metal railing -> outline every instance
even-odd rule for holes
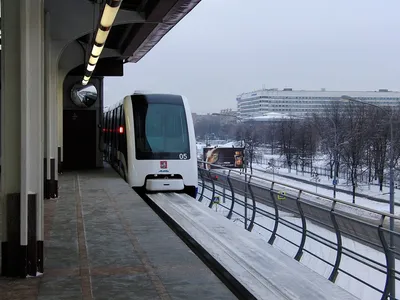
[[[325,270],[319,272],[333,282],[337,283],[345,288],[350,279],[372,290],[362,292],[359,287],[352,290],[353,294],[364,293],[369,296],[361,296],[361,299],[395,299],[395,288],[400,282],[400,274],[390,260],[390,256],[394,255],[397,260],[400,256],[400,217],[387,213],[325,196],[314,192],[239,171],[225,168],[199,161],[199,186],[198,201],[204,203],[211,208],[216,207],[229,219],[240,223],[247,231],[256,231],[272,245],[276,245],[295,259],[315,270],[319,262],[324,264]],[[333,258],[327,258],[321,246],[334,252]],[[396,225],[394,231],[389,231],[389,220],[393,216]],[[395,248],[390,249],[388,242],[391,234],[395,241]],[[363,266],[357,269],[354,264]],[[306,254],[309,259],[304,262]],[[310,261],[315,261],[310,266]],[[342,282],[337,281],[342,277]]]

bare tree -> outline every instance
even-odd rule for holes
[[[390,136],[388,114],[378,108],[362,104],[347,103],[347,105],[338,101],[328,102],[323,113],[300,121],[292,119],[274,123],[267,124],[262,127],[264,138],[259,140],[270,146],[272,155],[276,146],[279,146],[280,154],[285,156],[286,162],[290,172],[293,164],[300,166],[302,171],[308,164],[312,170],[314,157],[317,150],[326,155],[329,159],[327,165],[330,169],[330,177],[339,178],[339,169],[345,173],[353,188],[353,202],[355,202],[355,193],[358,182],[365,179],[369,184],[374,180],[378,179],[381,192],[389,164],[388,156]],[[400,122],[392,122],[394,127],[394,139],[393,144],[395,166],[398,166],[400,158],[400,133]],[[400,120],[400,106],[393,110],[393,120]],[[400,168],[395,168],[398,174],[400,181]]]
[[[252,166],[258,154],[257,148],[263,145],[268,145],[273,155],[278,147],[280,154],[284,156],[290,173],[293,163],[303,171],[307,165],[313,171],[314,157],[318,150],[329,158],[327,165],[330,169],[330,177],[339,177],[339,170],[347,174],[347,178],[353,189],[353,202],[355,202],[355,192],[360,181],[365,179],[369,184],[375,179],[379,181],[381,192],[389,164],[388,156],[390,136],[388,115],[383,110],[366,105],[350,103],[346,104],[336,101],[328,102],[323,113],[302,120],[292,119],[262,124],[257,122],[247,123],[222,127],[218,129],[221,135],[228,136],[235,130],[237,139],[241,141],[245,149],[245,153],[248,164],[253,172]],[[395,166],[397,166],[400,159],[400,133],[400,122],[393,122],[394,130],[394,149]],[[400,120],[400,109],[395,109],[393,113],[393,120]],[[396,169],[400,175],[400,170]]]
[[[290,173],[293,161],[293,157],[296,152],[296,150],[293,146],[295,133],[295,122],[296,122],[292,117],[288,120],[282,121],[280,125],[279,136],[278,134],[279,140],[281,156],[282,155],[286,156],[286,160],[288,167]]]
[[[201,138],[202,139],[219,138],[223,138],[224,137],[226,133],[222,128],[219,116],[215,116],[210,114],[206,115],[202,115],[197,117],[197,119],[194,124],[196,136]]]
[[[245,149],[245,157],[246,165],[249,165],[251,174],[253,174],[253,163],[256,156],[256,149],[260,146],[261,142],[261,137],[259,128],[257,123],[253,122],[248,122],[241,124],[238,129],[237,134],[237,139],[242,141]]]
[[[400,121],[397,121],[400,120],[400,105],[394,108],[393,109],[393,120],[397,120],[393,122],[393,141],[394,165],[395,169],[399,164],[400,156]]]
[[[362,168],[362,164],[365,154],[366,146],[368,145],[366,135],[368,133],[367,114],[368,109],[367,109],[362,105],[354,105],[350,103],[346,106],[344,118],[346,131],[345,143],[340,148],[340,153],[347,167],[352,186],[353,203],[355,203],[355,197],[357,185]]]
[[[330,158],[328,164],[330,168],[330,178],[333,178],[334,174],[338,179],[340,164],[340,145],[345,142],[344,138],[346,134],[343,121],[344,115],[343,105],[336,101],[331,101],[325,106],[322,114],[318,115],[313,114],[314,128],[320,138],[320,150]]]
[[[382,191],[383,187],[384,177],[384,172],[386,164],[388,147],[389,129],[387,122],[385,122],[384,113],[378,109],[372,108],[369,112],[369,134],[364,138],[368,139],[367,143],[369,144],[366,155],[366,160],[369,171],[368,181],[372,181],[372,164],[374,167],[374,174],[373,178],[378,179],[380,191]]]
[[[273,121],[266,125],[265,126],[263,131],[264,133],[264,138],[265,144],[266,144],[270,147],[271,151],[270,153],[271,155],[275,154],[275,151],[277,147],[279,130],[281,125],[281,121],[279,122]]]
[[[299,164],[303,173],[306,165],[310,165],[311,170],[312,169],[313,161],[316,151],[317,145],[317,135],[313,125],[313,120],[310,118],[306,118],[297,122],[294,130],[295,132],[295,136],[293,140],[293,148],[297,150],[294,156],[294,162],[296,166],[296,172]]]
[[[220,128],[220,137],[226,140],[233,139],[235,139],[236,136],[237,126],[236,124],[222,124]]]

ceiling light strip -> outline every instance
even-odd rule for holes
[[[99,58],[104,48],[104,46],[111,28],[115,20],[117,14],[119,10],[122,0],[108,0],[103,11],[97,31],[93,44],[91,54],[88,63],[86,67],[84,79],[82,81],[82,85],[86,85],[89,81],[92,74],[95,68]]]

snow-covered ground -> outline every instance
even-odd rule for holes
[[[330,160],[328,156],[324,155],[317,155],[313,158],[312,167],[309,165],[304,166],[304,171],[301,170],[301,165],[299,164],[296,171],[296,165],[293,163],[290,174],[295,174],[297,175],[311,177],[310,173],[318,172],[320,177],[328,177],[331,171],[329,165]],[[279,169],[286,169],[286,173],[290,171],[287,165],[285,165],[286,157],[279,154],[266,154],[271,152],[269,149],[261,148],[257,152],[258,154],[253,161],[253,163],[265,166],[273,161],[275,166]],[[357,186],[379,185],[379,179],[369,178],[368,174],[368,170],[364,167],[363,171],[359,170]],[[339,171],[338,178],[342,185],[349,185],[350,181],[349,174],[346,174],[344,167]],[[388,174],[384,174],[384,186],[388,187]],[[398,179],[395,176],[395,185],[399,184]],[[329,184],[333,184],[331,179]]]
[[[381,298],[381,294],[373,289],[344,273],[347,272],[383,291],[386,278],[385,274],[357,261],[349,256],[343,255],[341,261],[339,274],[335,283],[353,294],[357,297],[364,300],[373,300]],[[273,245],[289,256],[294,257],[299,247],[293,245],[280,237],[284,237],[299,246],[302,234],[282,224],[279,224],[277,232],[278,235]],[[353,240],[343,237],[343,246],[354,253],[367,257],[377,263],[368,262],[373,265],[381,264],[385,266],[385,258],[383,253]],[[305,245],[305,249],[333,265],[336,257],[336,250],[329,247],[315,240],[308,236]],[[320,259],[306,252],[304,252],[300,261],[308,267],[328,279],[333,267]],[[272,233],[262,227],[272,230],[274,225],[273,220],[257,212],[255,220],[256,224],[251,232],[260,236],[264,239],[268,241]],[[335,243],[336,237],[334,233],[313,223],[308,220],[307,225],[308,233],[313,233]],[[232,222],[244,229],[244,207],[235,202],[234,211],[237,213],[232,216]],[[221,197],[221,205],[214,205],[212,209],[226,216],[231,203],[230,199],[226,199],[224,204]],[[280,217],[283,222],[287,221],[295,224],[301,227],[301,221],[289,213],[280,212]],[[203,202],[207,206],[212,195],[211,191],[205,190]],[[265,205],[257,203],[257,207],[265,212],[274,213],[273,209]],[[242,196],[236,195],[237,201],[244,201]],[[396,280],[396,290],[399,290],[400,284]],[[248,217],[252,213],[251,209],[248,209]],[[222,188],[217,187],[218,192],[222,192]],[[383,266],[378,267],[384,271]],[[397,266],[400,263],[396,261]]]
[[[328,156],[324,154],[316,154],[313,158],[312,164],[313,168],[312,169],[308,165],[304,167],[304,172],[302,174],[300,165],[299,164],[297,172],[294,163],[292,166],[291,174],[294,174],[302,176],[310,177],[310,171],[314,172],[316,170],[322,176],[326,177],[330,174],[329,163],[330,160]],[[289,172],[287,166],[284,166],[286,159],[284,155],[276,154],[271,155],[271,149],[264,147],[256,147],[255,154],[254,163],[266,166],[268,162],[272,159],[274,160],[276,166],[284,172]],[[369,182],[368,173],[362,171],[359,175],[358,187],[369,187],[369,185],[378,186],[379,184],[377,179]],[[213,148],[214,146],[225,147],[240,146],[242,142],[238,141],[210,140],[208,142]],[[347,176],[343,169],[339,173],[339,180],[342,185],[347,185]],[[203,142],[197,142],[198,148],[199,158],[202,158],[202,148],[207,145]],[[385,174],[384,185],[388,186],[388,174]],[[400,184],[400,174],[395,179],[395,185]],[[332,180],[328,179],[328,184],[332,185]],[[280,149],[275,149],[275,154]]]
[[[302,173],[293,169],[289,172],[288,168],[276,168],[272,171],[266,164],[261,164],[253,163],[253,174],[258,177],[264,178],[268,181],[275,181],[279,183],[283,183],[298,189],[307,191],[318,194],[322,197],[314,197],[318,200],[322,200],[326,197],[333,197],[333,190],[327,188],[317,187],[315,184],[315,179],[308,173]],[[379,185],[367,185],[359,184],[356,190],[357,193],[388,201],[389,199],[389,188],[384,186],[383,191],[379,191]],[[361,206],[384,212],[389,212],[389,204],[371,200],[365,197],[360,197],[356,196],[355,203]],[[352,202],[353,198],[350,194],[337,191],[336,195],[336,199],[348,202]],[[214,146],[226,147],[239,146],[240,142],[230,142],[218,141],[222,144],[217,144],[210,140],[210,144]],[[317,183],[333,187],[332,180],[327,176],[319,176]],[[339,180],[337,188],[351,192],[353,187],[343,180]],[[316,166],[320,165],[321,166],[326,164],[326,159],[324,156],[316,157],[315,164]],[[198,154],[200,159],[206,144],[203,143],[197,143]],[[265,162],[273,158],[277,160],[280,158],[280,155],[274,155],[264,154]],[[395,202],[400,204],[400,194],[396,188],[395,191]],[[400,216],[400,207],[395,206],[395,214]],[[299,182],[297,178],[309,181],[309,183]],[[293,179],[289,179],[280,175],[290,176]]]
[[[271,181],[281,182],[299,189],[308,191],[327,197],[333,197],[333,190],[327,188],[317,187],[311,176],[304,175],[289,173],[287,169],[283,169],[275,170],[274,174],[270,173],[270,170],[266,170],[265,166],[259,165],[254,165],[253,173],[254,175],[265,179]],[[375,185],[367,187],[359,186],[357,190],[358,193],[384,200],[389,200],[389,188],[384,187],[382,192],[379,191],[379,187]],[[373,209],[385,212],[389,212],[389,204],[374,201],[364,197],[360,197],[356,196],[355,201],[356,204]],[[351,194],[336,191],[336,199],[348,202],[352,202],[353,198]],[[323,177],[319,177],[319,184],[327,185],[332,184],[331,178]],[[338,188],[345,190],[351,191],[351,186],[338,184]],[[400,204],[400,193],[396,193],[397,189],[395,191],[395,202]],[[300,182],[296,180],[296,178],[307,179],[309,183]],[[400,207],[395,206],[395,214],[400,215]],[[294,179],[289,179],[286,177],[278,176],[281,174],[285,175],[289,175]]]

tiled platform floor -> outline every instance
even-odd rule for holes
[[[237,299],[203,263],[148,206],[109,166],[101,170],[62,174],[59,179],[60,189],[60,198],[56,200],[45,200],[45,272],[43,277],[13,280],[0,278],[0,300],[37,299],[41,300],[88,299],[215,299]]]

